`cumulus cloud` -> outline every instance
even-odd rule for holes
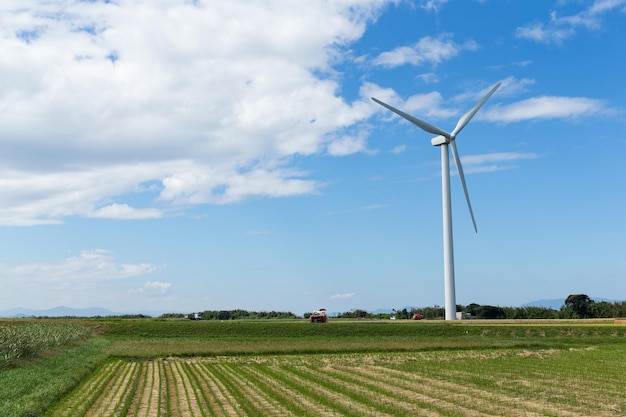
[[[575,35],[579,29],[596,30],[602,28],[602,15],[616,9],[623,11],[625,10],[626,0],[596,0],[584,10],[572,15],[559,15],[556,10],[550,12],[549,22],[535,22],[517,28],[516,33],[516,37],[543,43],[551,43],[558,44]]]
[[[82,250],[78,255],[57,260],[34,262],[23,262],[8,264],[0,264],[0,277],[3,283],[3,290],[0,294],[0,303],[11,303],[27,294],[28,302],[32,305],[52,307],[51,303],[79,306],[94,306],[106,301],[120,300],[120,293],[118,289],[123,288],[135,279],[155,273],[166,266],[147,263],[123,263],[118,261],[114,253],[104,249]],[[168,287],[153,284],[151,288],[147,288],[143,292],[167,292]]]
[[[417,75],[416,78],[422,82],[426,84],[434,84],[439,82],[439,78],[437,74],[431,72],[429,73],[425,73]]]
[[[463,45],[456,44],[451,38],[451,35],[445,34],[435,38],[427,36],[422,38],[414,45],[398,47],[390,51],[384,52],[373,60],[374,65],[382,66],[391,68],[407,64],[416,66],[428,64],[433,65],[439,64],[456,56],[464,49],[470,50],[474,50],[478,48],[477,44],[472,41],[467,42]]]
[[[365,151],[367,150],[366,139],[364,135],[359,136],[344,136],[334,141],[328,145],[328,154],[335,156],[343,156]]]
[[[540,158],[542,156],[536,153],[514,152],[501,152],[499,153],[494,153],[474,155],[469,155],[461,157],[464,173],[469,174],[476,173],[500,171],[514,168],[516,167],[515,162],[525,160]]]
[[[490,107],[487,111],[483,112],[480,118],[484,120],[509,123],[510,122],[517,122],[535,119],[560,119],[575,118],[597,114],[605,114],[613,112],[601,100],[579,97],[539,96],[520,101],[507,105],[502,105]]]
[[[98,249],[96,250],[82,250],[78,256],[70,257],[59,261],[24,263],[13,265],[0,265],[0,275],[15,280],[21,281],[25,280],[33,282],[58,282],[68,286],[78,281],[99,281],[125,279],[151,273],[162,267],[148,263],[132,264],[123,264],[117,263],[113,254],[106,250]]]
[[[489,104],[476,115],[476,119],[495,122],[508,123],[540,119],[575,119],[592,116],[611,116],[621,111],[610,107],[602,100],[584,97],[538,96],[507,104]],[[469,109],[494,86],[490,84],[486,84],[455,96],[446,101],[440,93],[436,91],[413,95],[404,100],[393,89],[383,88],[371,83],[365,83],[362,88],[362,95],[370,95],[407,113],[428,121],[449,120],[458,117]],[[502,86],[496,92],[495,97],[505,97],[517,96],[528,91],[530,86],[534,85],[535,80],[526,78],[520,79],[512,77],[501,80]],[[404,122],[400,117],[378,105],[377,110],[384,117]]]
[[[495,99],[510,96],[517,96],[528,91],[529,87],[535,84],[535,80],[527,78],[520,79],[511,76],[499,81],[501,85],[496,91],[493,98],[488,102],[490,103]],[[472,86],[465,92],[458,94],[451,98],[451,101],[455,103],[464,103],[463,106],[472,106],[486,95],[496,83],[495,82],[488,84],[480,82],[476,86]],[[464,110],[469,110],[469,108]]]
[[[112,197],[133,193],[137,194],[150,193],[156,191],[142,183],[164,171],[176,169],[180,170],[184,169],[183,164],[173,163],[139,163],[126,166],[116,161],[112,161],[109,165],[94,167],[81,166],[71,169],[56,168],[56,170],[32,167],[20,167],[20,169],[5,169],[0,180],[0,224],[23,225],[59,223],[63,217],[72,216],[133,219],[142,218],[156,218],[163,215],[158,208],[135,208],[123,203],[113,203],[108,200]]]
[[[5,174],[0,182],[0,224],[24,225],[62,222],[64,217],[73,216],[137,219],[162,217],[169,207],[193,204],[224,204],[258,196],[281,197],[317,193],[321,184],[291,165],[294,156],[318,154],[343,155],[366,150],[364,131],[358,128],[373,112],[361,97],[350,103],[339,96],[333,66],[340,63],[348,46],[362,36],[366,27],[391,0],[283,2],[279,1],[175,2],[148,1],[120,2],[87,2],[7,0],[0,4],[0,125],[2,150],[0,166]],[[142,192],[151,203],[146,207],[136,207],[124,198]]]
[[[420,8],[438,13],[441,8],[444,5],[449,1],[447,0],[420,0],[419,5]]]
[[[353,293],[345,293],[343,294],[336,294],[330,297],[331,300],[341,299],[345,299],[352,298],[357,294]]]
[[[167,295],[171,292],[172,287],[172,283],[161,282],[157,281],[150,282],[146,282],[142,287],[130,290],[129,293],[132,295],[136,295],[152,297],[158,297],[162,296]]]
[[[384,88],[372,83],[365,83],[361,89],[361,95],[369,97],[374,97],[382,101],[406,112],[417,116],[421,118],[440,119],[446,119],[452,116],[459,114],[459,109],[454,109],[446,108],[442,95],[437,91],[412,95],[406,99],[402,99],[394,89]],[[373,108],[380,113],[391,119],[401,119],[393,113],[379,105],[372,102]]]
[[[139,209],[131,207],[126,204],[111,204],[97,209],[92,213],[91,217],[98,218],[123,219],[125,220],[132,219],[141,219],[158,218],[162,216],[162,213],[158,210],[149,208],[147,209]]]

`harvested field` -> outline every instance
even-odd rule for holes
[[[600,353],[597,347],[580,349],[555,349],[530,351],[525,349],[395,353],[247,356],[137,360],[120,359],[106,363],[47,415],[56,417],[83,416],[201,417],[210,416],[518,416],[613,416],[626,414],[623,350]],[[610,360],[612,354],[621,365],[602,371],[604,364],[594,359]]]

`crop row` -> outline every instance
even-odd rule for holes
[[[0,368],[13,360],[29,356],[47,349],[63,345],[76,340],[84,338],[89,335],[90,331],[87,327],[66,323],[29,323],[17,325],[0,325]]]
[[[508,350],[487,354],[483,351],[445,352],[418,354],[324,355],[317,356],[295,355],[280,356],[167,359],[148,361],[115,360],[106,364],[48,415],[54,417],[126,416],[141,417],[189,416],[193,417],[270,415],[275,416],[480,416],[485,415],[516,416],[520,415],[537,416],[613,415],[622,411],[624,388],[618,381],[624,369],[617,369],[608,379],[593,370],[587,375],[593,382],[588,395],[580,396],[571,386],[584,381],[577,379],[580,370],[574,369],[579,360],[593,359],[594,352],[565,350],[539,351]]]
[[[542,322],[536,325],[526,323],[510,323],[480,321],[459,323],[398,321],[383,321],[367,322],[331,320],[326,326],[312,326],[306,321],[265,322],[261,324],[257,321],[220,321],[134,320],[113,320],[106,322],[106,336],[117,339],[158,338],[236,338],[242,340],[251,340],[273,338],[310,338],[317,339],[321,337],[335,338],[356,337],[391,337],[424,338],[477,337],[483,339],[519,338],[560,339],[565,340],[596,339],[600,338],[619,339],[626,339],[626,327],[590,322],[586,326],[564,324],[560,322]]]

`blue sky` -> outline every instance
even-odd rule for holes
[[[503,84],[456,140],[479,230],[475,235],[457,175],[452,172],[452,188],[457,302],[512,306],[539,299],[563,298],[572,293],[626,300],[626,195],[624,190],[626,143],[626,48],[626,0],[528,2],[524,0],[334,1],[69,1],[6,0],[0,6],[0,270],[0,309],[101,306],[115,311],[288,310],[298,314],[324,306],[330,311],[444,305],[440,154],[424,132],[371,101],[372,96],[447,130],[497,82]]]

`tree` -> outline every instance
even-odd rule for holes
[[[500,307],[493,306],[487,305],[482,305],[478,310],[477,318],[482,319],[504,319],[506,316],[504,310]]]
[[[476,303],[470,303],[470,304],[466,306],[465,311],[467,313],[474,317],[476,317],[479,315],[480,305]]]
[[[591,306],[593,310],[593,316],[597,318],[608,318],[615,317],[614,309],[615,311],[615,305],[610,303],[606,301],[601,301],[599,302],[594,302]]]
[[[571,294],[566,298],[564,306],[567,310],[569,308],[573,313],[573,318],[593,318],[594,316],[593,305],[594,301],[586,294]]]
[[[368,316],[368,312],[366,310],[356,309],[354,312],[356,318],[365,318]]]
[[[396,315],[395,313],[397,319],[409,319],[409,313],[407,309],[405,308],[401,310],[395,310]]]

